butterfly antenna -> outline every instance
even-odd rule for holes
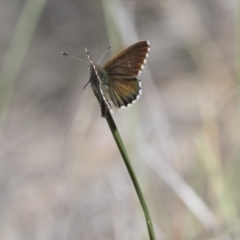
[[[85,51],[88,57],[90,64],[93,65],[93,62],[87,49],[86,47],[85,50]]]
[[[84,88],[85,90],[86,86],[90,83],[90,80],[85,84]]]
[[[89,66],[89,62],[86,61],[81,59],[74,56],[72,56],[64,52],[61,52],[62,54],[71,58],[84,62],[88,64]]]
[[[100,59],[97,64],[99,64],[102,59],[111,48],[112,46],[111,44],[104,53]]]

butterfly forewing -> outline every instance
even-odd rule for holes
[[[133,76],[138,77],[141,72],[146,62],[147,57],[150,50],[150,45],[148,41],[140,41],[130,46],[116,55],[112,58],[105,64],[104,68],[110,76],[111,75],[117,75],[118,77],[122,76],[123,77],[131,77]]]

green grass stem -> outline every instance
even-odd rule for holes
[[[133,169],[128,155],[125,147],[118,130],[113,119],[111,115],[108,110],[107,114],[106,119],[118,147],[128,171],[136,191],[142,207],[143,211],[144,212],[148,230],[150,240],[155,240],[155,237],[154,230],[150,215],[148,210],[147,205],[140,187]]]

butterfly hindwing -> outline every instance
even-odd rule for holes
[[[139,85],[139,81],[135,78],[129,79],[123,79],[117,78],[119,79],[112,79],[112,81],[110,81],[110,92],[111,90],[110,96],[113,96],[113,102],[115,106],[119,108],[124,107],[126,107],[139,97],[141,94],[141,89]]]

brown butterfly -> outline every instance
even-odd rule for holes
[[[113,57],[102,67],[97,64],[94,64],[87,50],[85,50],[89,59],[90,65],[89,72],[90,70],[90,77],[89,81],[85,86],[90,82],[94,93],[98,100],[100,104],[102,117],[106,117],[107,111],[113,112],[112,111],[113,106],[120,108],[125,108],[136,102],[142,93],[141,82],[139,77],[143,69],[149,54],[150,50],[150,45],[149,41],[144,40],[136,43],[130,46]],[[62,52],[62,54],[85,62],[84,60],[74,57]]]
[[[149,54],[150,50],[150,45],[149,41],[140,41],[130,46],[113,57],[102,67],[98,65],[93,63],[87,49],[85,49],[89,59],[90,63],[90,81],[92,89],[100,104],[102,117],[106,117],[107,110],[112,111],[113,106],[120,108],[124,108],[129,106],[133,103],[136,102],[142,93],[141,84],[139,77],[143,69]]]

